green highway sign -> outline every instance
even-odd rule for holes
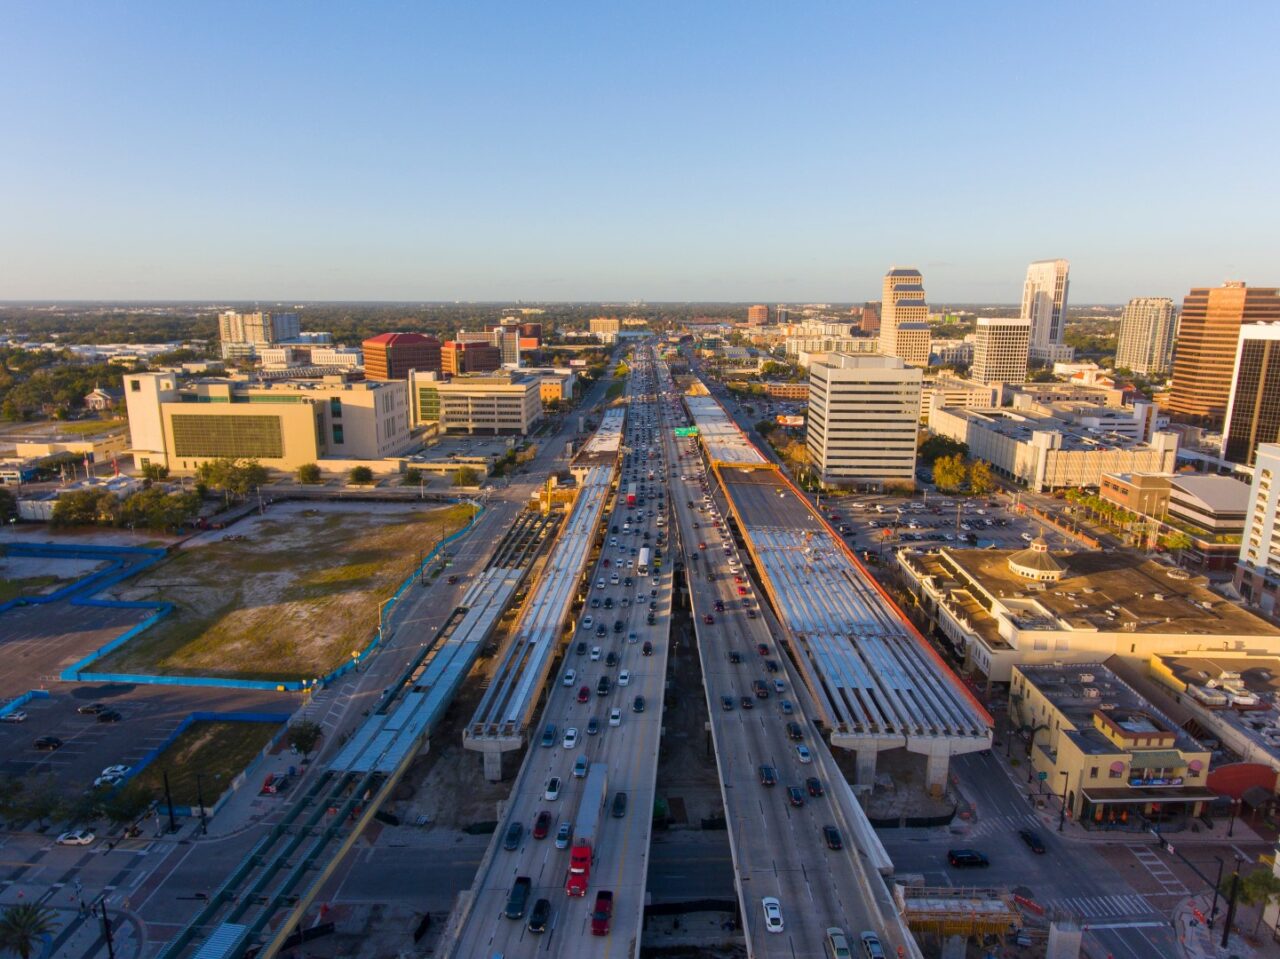
[[[678,437],[689,437],[698,435],[698,428],[695,426],[690,426],[688,427],[679,427],[674,429],[674,435]]]

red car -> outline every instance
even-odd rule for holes
[[[589,686],[584,685],[579,688],[577,696],[577,701],[580,703],[588,702],[590,694]]]
[[[715,620],[712,614],[709,613],[704,616],[704,623],[708,625],[714,624]]]
[[[737,588],[737,592],[739,596],[744,596],[748,593],[745,587],[740,585]]]
[[[769,648],[767,644],[761,643],[757,645],[757,649],[758,653],[762,656],[766,656],[769,652]]]
[[[707,548],[705,542],[699,542],[698,546],[699,550],[704,550]]]
[[[740,575],[734,575],[734,582],[737,584],[743,584],[745,579]]]
[[[543,810],[536,817],[532,832],[534,839],[544,839],[548,834],[552,820],[550,812]]]

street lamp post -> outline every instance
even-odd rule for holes
[[[1214,890],[1212,906],[1207,921],[1207,928],[1212,931],[1215,922],[1219,895],[1224,867],[1224,860],[1218,856],[1214,856],[1218,863],[1218,868],[1217,877],[1214,884]]]
[[[207,835],[207,823],[206,812],[202,794],[202,773],[196,773],[197,798],[200,814],[200,827],[202,835]]]
[[[1064,782],[1063,791],[1061,799],[1062,802],[1058,830],[1060,832],[1064,831],[1064,826],[1067,807],[1069,783],[1069,773],[1061,770],[1060,775],[1064,777]]]
[[[1233,873],[1231,887],[1221,943],[1222,948],[1227,948],[1232,924],[1234,920],[1239,889],[1239,870],[1242,860],[1238,855],[1235,860],[1235,869]]]
[[[1233,837],[1234,824],[1241,801],[1239,798],[1232,798],[1231,805],[1229,823],[1227,834],[1229,838]]]

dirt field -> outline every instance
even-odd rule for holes
[[[105,561],[68,559],[41,557],[11,557],[0,555],[0,603],[19,596],[31,596],[48,594],[103,567]]]
[[[217,676],[274,680],[304,679],[326,674],[365,646],[376,627],[378,606],[393,594],[440,538],[463,526],[471,513],[466,507],[426,507],[415,504],[327,504],[319,507],[282,503],[265,515],[238,523],[218,537],[206,539],[113,591],[118,599],[173,602],[175,613],[95,666],[100,671]]]
[[[156,796],[163,795],[163,773],[167,770],[174,805],[195,805],[200,794],[207,806],[212,806],[233,780],[263,748],[280,727],[274,723],[228,722],[203,721],[192,723],[182,735],[137,777],[137,781]],[[201,776],[200,790],[195,779],[197,771]]]

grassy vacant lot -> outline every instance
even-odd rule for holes
[[[193,723],[152,763],[136,778],[139,785],[157,797],[164,798],[163,774],[167,770],[174,805],[194,805],[198,801],[196,775],[201,775],[200,792],[206,806],[212,806],[233,780],[263,748],[280,727],[277,723],[199,721]]]
[[[292,505],[234,527],[243,540],[216,540],[187,549],[115,590],[120,599],[170,601],[176,608],[170,616],[95,665],[97,671],[286,680],[320,677],[350,658],[351,651],[364,648],[376,628],[378,610],[441,538],[466,524],[469,507],[424,508],[410,504],[328,505],[313,509]]]
[[[610,401],[622,395],[625,389],[625,382],[621,380],[617,380],[609,385],[606,392],[606,401]]]
[[[96,435],[114,431],[124,426],[126,422],[124,419],[107,419],[103,420],[86,420],[62,422],[58,424],[59,431],[65,434],[80,435]]]
[[[10,579],[0,578],[0,603],[19,597],[39,594],[44,588],[60,582],[56,576],[37,576],[28,578],[16,579]]]

